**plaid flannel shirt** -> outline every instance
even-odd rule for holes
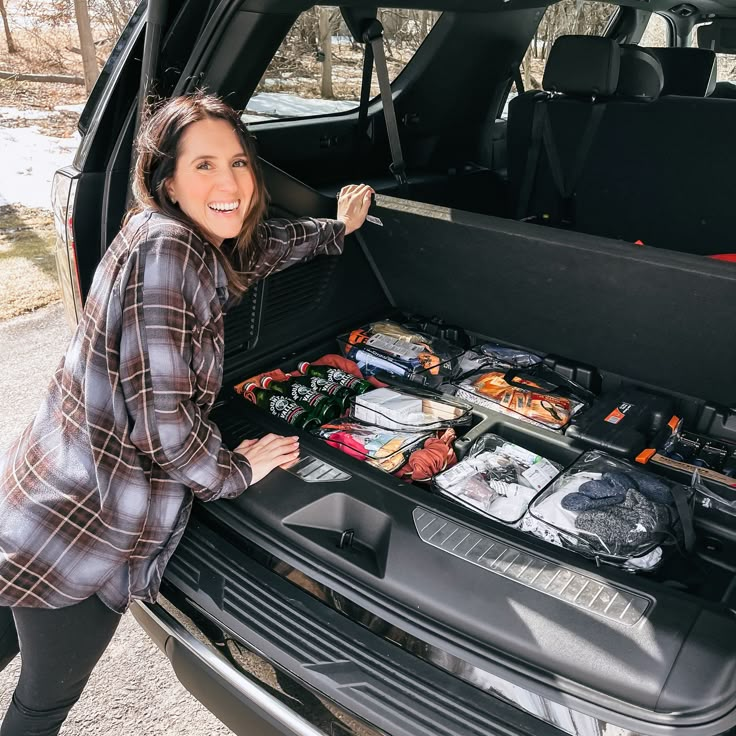
[[[96,594],[112,609],[123,613],[133,599],[155,601],[165,566],[184,532],[194,496],[206,501],[237,496],[248,487],[252,474],[247,459],[225,448],[218,429],[206,418],[221,387],[223,363],[223,308],[228,298],[226,275],[211,246],[183,224],[147,210],[132,217],[113,242],[97,269],[81,320],[35,419],[0,460],[0,605],[55,608],[71,605]],[[260,257],[255,272],[257,278],[320,254],[340,254],[343,246],[344,223],[306,218],[299,220],[268,220],[259,229]]]

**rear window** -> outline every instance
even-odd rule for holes
[[[354,41],[336,6],[317,6],[303,12],[284,39],[247,106],[244,118],[249,123],[340,113],[354,109],[359,105],[362,76],[364,46]],[[442,13],[435,11],[384,8],[377,11],[384,28],[384,46],[390,80],[394,80],[407,65]],[[378,95],[378,84],[374,68],[371,89],[371,97]]]
[[[644,33],[638,45],[649,48],[659,48],[671,46],[671,28],[669,22],[661,15],[657,13],[651,13]]]
[[[718,53],[716,53],[717,63],[717,81],[729,82],[736,83],[736,55],[732,54]],[[693,47],[699,47],[697,32],[699,25],[692,30],[691,43]],[[734,92],[736,96],[736,90]]]
[[[523,59],[520,71],[523,84],[525,90],[542,89],[542,81],[549,52],[557,38],[564,35],[603,35],[618,9],[616,5],[590,0],[563,0],[547,7],[538,27],[536,35],[532,40]],[[518,92],[515,81],[501,116],[504,120],[507,116],[508,103]]]

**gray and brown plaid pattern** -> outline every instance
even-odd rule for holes
[[[56,608],[70,605],[97,593],[112,610],[123,612],[133,599],[155,600],[164,569],[187,524],[193,496],[206,501],[237,496],[249,486],[251,474],[247,460],[224,447],[219,430],[206,418],[222,385],[224,307],[228,297],[225,274],[212,247],[183,224],[149,211],[133,216],[113,242],[97,269],[80,323],[33,422],[0,460],[0,605]],[[345,226],[337,221],[306,218],[298,221],[270,220],[262,225],[260,256],[255,272],[257,278],[320,254],[340,254]]]

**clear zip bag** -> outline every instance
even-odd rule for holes
[[[466,377],[457,384],[456,397],[542,427],[557,430],[564,428],[573,416],[586,407],[594,397],[589,391],[560,375],[544,364],[538,364],[528,369],[517,369],[506,371],[488,371]]]
[[[350,419],[340,419],[323,425],[317,429],[313,430],[313,434],[322,439],[329,445],[353,457],[366,462],[388,473],[393,473],[405,464],[410,454],[421,445],[432,433],[421,431],[411,432],[380,428]]]
[[[562,470],[562,466],[490,432],[478,438],[464,459],[450,469],[436,476],[433,482],[435,489],[458,502],[495,520],[510,524],[517,523],[525,514],[529,504],[538,493],[558,476]]]
[[[415,382],[436,387],[456,376],[458,368],[458,359],[464,350],[441,338],[432,336],[390,320],[384,320],[365,325],[337,338],[344,356],[355,362],[366,377],[386,373],[404,377]]]
[[[651,569],[662,559],[662,545],[675,545],[689,552],[694,542],[692,523],[692,489],[643,471],[627,462],[598,451],[591,451],[586,453],[531,503],[528,516],[522,523],[522,529],[591,558],[618,566]]]

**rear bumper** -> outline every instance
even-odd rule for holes
[[[476,688],[399,647],[316,599],[227,543],[219,534],[193,521],[167,569],[165,579],[166,595],[174,607],[138,606],[135,615],[160,648],[167,652],[178,679],[211,711],[238,734],[318,734],[366,736],[428,736],[562,736],[562,731],[491,693]]]
[[[161,606],[137,603],[132,606],[133,616],[159,648],[167,654],[177,677],[187,690],[236,734],[252,736],[324,736],[324,732],[318,730],[264,689],[242,674],[226,659],[203,644]]]

